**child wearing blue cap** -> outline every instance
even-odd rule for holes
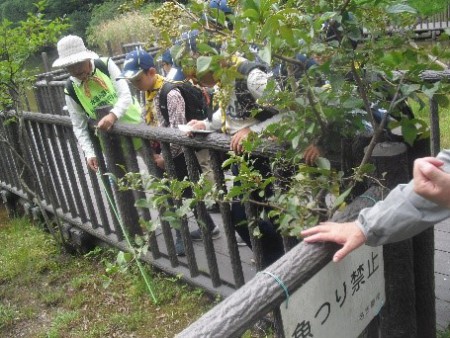
[[[165,82],[165,78],[157,73],[155,66],[153,57],[143,49],[138,49],[127,54],[125,60],[123,70],[119,78],[125,78],[138,89],[145,92],[147,111],[145,119],[149,125],[164,127],[176,128],[180,125],[187,123],[185,114],[186,104],[182,95],[179,89],[175,88],[167,93],[167,106],[168,118],[166,119],[161,110],[160,99],[160,94]],[[188,175],[187,167],[181,145],[172,144],[170,148],[175,165],[177,177],[180,181],[189,176]],[[208,213],[207,224],[213,239],[220,237],[220,230],[214,223]],[[184,248],[179,231],[177,231],[176,251],[179,256],[184,255]],[[165,169],[164,158],[159,154],[155,154],[155,162],[161,169]],[[200,231],[195,229],[191,234],[193,240],[197,239],[201,240]],[[187,191],[186,195],[192,194],[192,191]]]

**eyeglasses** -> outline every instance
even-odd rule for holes
[[[86,65],[89,60],[84,60],[84,61],[73,64],[66,67],[66,70],[73,76],[77,78],[79,78],[81,77],[90,71],[91,70],[87,68]]]

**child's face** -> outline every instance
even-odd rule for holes
[[[151,69],[142,71],[141,73],[134,78],[130,79],[130,83],[134,86],[141,91],[149,91],[153,90],[155,83],[155,74],[156,76],[155,71],[150,71],[155,68],[151,68]]]
[[[163,69],[166,75],[167,74],[168,74],[172,67],[172,65],[168,63],[164,62],[162,64]]]

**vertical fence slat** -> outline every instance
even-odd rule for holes
[[[210,276],[214,287],[220,286],[221,283],[216,254],[214,249],[214,245],[211,232],[214,225],[210,215],[209,215],[203,202],[199,202],[196,206],[196,215],[197,221],[201,223],[199,227],[203,236],[203,240]],[[200,166],[197,159],[195,152],[192,148],[183,147],[183,151],[185,158],[190,180],[197,183],[199,179],[199,170]]]
[[[29,138],[29,152],[32,159],[33,166],[34,170],[34,174],[36,178],[36,183],[37,191],[35,191],[41,200],[45,200],[45,194],[42,179],[42,166],[43,166],[42,162],[41,155],[38,150],[36,142],[36,137],[34,133],[33,126],[31,121],[26,121],[26,127]]]
[[[439,113],[438,106],[436,98],[432,97],[430,100],[430,127],[431,149],[431,156],[435,156],[439,153],[440,149],[440,134],[439,117]]]
[[[112,207],[116,209],[120,216],[121,221],[125,231],[133,237],[135,235],[142,235],[142,231],[139,225],[139,221],[137,212],[134,206],[134,197],[132,191],[119,191],[116,183],[109,180],[112,187],[112,193],[110,197],[114,202]],[[125,165],[125,161],[121,145],[120,138],[110,133],[98,130],[99,136],[103,142],[105,157],[108,160],[107,167],[108,172],[113,174],[117,178],[121,178],[124,174],[118,165]],[[100,119],[108,114],[111,107],[103,107],[96,110],[98,118]],[[116,229],[116,233],[123,232],[121,228]],[[101,173],[106,173],[106,170]]]
[[[81,161],[84,161],[84,155],[80,159],[80,155],[75,138],[72,131],[67,128],[63,130],[65,137],[63,138],[67,141],[75,167],[75,171],[80,183],[82,192],[82,200],[84,200],[87,211],[91,224],[94,229],[99,226],[99,222],[93,206],[93,202],[92,200],[83,166]],[[82,201],[78,201],[80,210],[83,206]],[[92,187],[95,197],[95,191],[94,187]]]
[[[73,218],[74,217],[79,216],[84,224],[87,219],[86,212],[83,206],[80,193],[79,185],[78,181],[74,172],[74,162],[71,158],[69,149],[66,138],[63,137],[64,133],[63,127],[55,125],[55,134],[56,138],[59,142],[59,148],[61,151],[61,157],[63,168],[65,169],[66,175],[62,174],[65,179],[64,183],[66,186],[66,194],[69,206],[69,212]]]
[[[41,129],[38,123],[33,123],[32,125],[33,133],[36,138],[37,151],[40,155],[41,160],[40,164],[41,164],[42,183],[45,194],[45,200],[46,204],[50,205],[53,203],[57,202],[57,197],[56,199],[55,193],[56,189],[54,187],[54,183],[51,177],[49,170],[48,160],[46,156],[47,152],[45,146],[45,141],[41,133]],[[53,205],[56,209],[59,205]]]
[[[123,236],[121,231],[113,231],[108,217],[107,212],[106,204],[108,203],[103,196],[99,181],[101,179],[102,185],[106,190],[104,193],[112,196],[112,190],[108,178],[103,174],[99,179],[97,176],[89,167],[88,172],[94,190],[95,200],[100,216],[102,223],[102,228],[105,234],[108,235],[112,233],[116,235],[118,240],[123,240]],[[92,142],[97,159],[99,168],[102,173],[106,173],[106,167],[102,151],[98,137],[94,134],[92,130],[89,130],[90,138]],[[112,216],[112,221],[115,230],[119,227],[118,222],[116,217]]]
[[[190,269],[196,270],[196,263],[191,268],[191,264],[195,259],[195,255],[193,247],[189,237],[189,230],[186,215],[181,220],[180,232],[182,237],[188,262]],[[161,226],[166,246],[168,251],[170,263],[171,263],[172,267],[178,266],[179,264],[176,254],[175,245],[173,240],[172,231],[169,223],[165,222],[161,222]],[[173,158],[172,157],[170,148],[170,144],[161,141],[161,153],[164,159],[165,168],[170,178],[177,178],[176,170]],[[168,208],[177,208],[181,206],[181,201],[173,201],[173,205],[168,206]],[[164,213],[164,208],[162,208],[162,212]]]
[[[231,209],[229,203],[220,202],[220,208],[224,230],[227,240],[228,250],[230,257],[235,286],[238,288],[245,284],[241,260],[236,240],[234,224],[233,224],[231,216]],[[220,190],[227,191],[224,175],[221,164],[221,154],[217,151],[210,151],[213,172],[215,181]]]

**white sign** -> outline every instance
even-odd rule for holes
[[[345,259],[338,263],[331,262],[327,265],[311,279],[289,297],[288,309],[285,302],[280,306],[284,330],[286,338],[347,338],[358,337],[372,320],[379,312],[385,301],[385,293],[384,270],[382,247],[374,247],[363,246],[348,255]]]

